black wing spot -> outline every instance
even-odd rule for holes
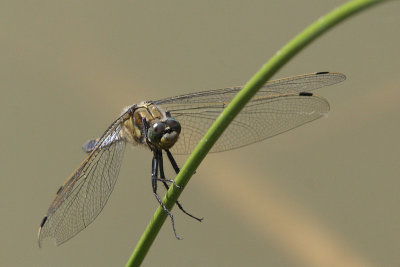
[[[56,195],[58,195],[61,191],[63,188],[63,186],[59,186],[61,187],[57,190]]]
[[[314,74],[318,75],[327,74],[330,72],[324,71],[322,72],[317,72]]]
[[[299,96],[313,96],[313,93],[307,92],[301,92],[300,91]]]
[[[44,227],[43,226],[47,220],[48,217],[46,215],[42,220],[40,224],[40,227]]]

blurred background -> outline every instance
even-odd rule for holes
[[[244,84],[279,48],[305,27],[344,1],[205,1],[1,1],[0,6],[0,35],[1,141],[0,166],[2,173],[0,182],[1,228],[0,266],[120,266],[125,264],[157,206],[151,190],[151,153],[144,149],[128,147],[116,187],[102,213],[90,226],[65,244],[55,248],[51,240],[45,240],[43,248],[38,249],[36,237],[38,227],[57,189],[85,157],[80,146],[90,138],[99,136],[120,113],[123,107],[145,100],[153,100],[180,94]],[[400,266],[399,158],[400,144],[400,62],[399,49],[400,4],[389,2],[366,11],[338,26],[309,46],[285,66],[274,78],[279,78],[317,71],[337,71],[347,75],[346,82],[319,90],[318,94],[328,99],[331,105],[329,116],[258,144],[223,153],[210,154],[198,169],[180,199],[187,210],[206,219],[200,224],[174,209],[177,231],[185,240],[177,241],[167,220],[144,262],[145,266]],[[187,157],[177,157],[181,166]]]

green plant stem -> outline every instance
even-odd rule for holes
[[[354,0],[346,3],[320,18],[295,37],[283,47],[251,78],[217,119],[202,139],[188,159],[174,181],[183,188],[186,185],[193,174],[219,137],[245,105],[268,80],[287,62],[306,46],[319,36],[327,31],[332,27],[343,21],[347,18],[364,9],[378,3],[385,2],[384,0]],[[167,214],[163,211],[161,207],[158,207],[152,219],[145,230],[126,266],[140,266],[143,260],[167,217]],[[183,190],[171,186],[163,200],[167,208],[171,210],[182,191]]]

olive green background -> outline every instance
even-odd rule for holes
[[[37,229],[57,189],[85,157],[80,146],[90,138],[99,136],[127,105],[174,95],[243,84],[284,44],[303,28],[344,1],[233,1],[0,1],[0,91],[1,114],[0,185],[1,229],[0,266],[120,266],[125,264],[157,206],[152,193],[150,175],[151,153],[139,147],[127,148],[117,184],[109,202],[95,222],[70,241],[56,248],[49,239],[40,250],[36,240]],[[329,116],[269,140],[237,150],[208,155],[180,198],[185,208],[196,215],[206,217],[200,224],[174,209],[177,231],[185,240],[177,241],[173,235],[170,222],[166,222],[144,262],[146,266],[400,266],[400,163],[400,74],[400,6],[396,0],[361,13],[335,28],[309,46],[278,73],[276,78],[318,71],[335,71],[345,73],[349,79],[338,85],[325,88],[317,92],[328,99],[331,105]],[[183,164],[185,157],[178,157],[179,163]]]

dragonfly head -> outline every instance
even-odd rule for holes
[[[181,129],[180,123],[176,120],[172,118],[168,118],[163,121],[157,121],[151,125],[152,126],[148,129],[147,136],[148,139],[152,144],[161,149],[169,149],[175,144],[178,139]]]

